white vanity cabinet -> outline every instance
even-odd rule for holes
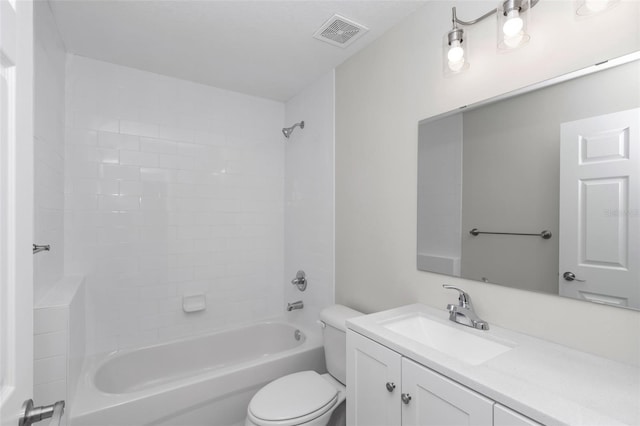
[[[401,410],[401,355],[375,342],[352,331],[347,330],[347,401],[347,425],[378,426],[400,426]]]
[[[489,330],[478,330],[450,321],[448,311],[419,304],[415,304],[347,319],[347,418],[349,426],[421,425],[528,426],[554,425],[565,426],[586,424],[601,425],[640,425],[640,368],[605,359],[493,325]]]
[[[491,426],[493,422],[493,401],[429,369],[406,358],[402,358],[402,390],[403,398],[401,422],[402,426],[451,426],[460,425]]]
[[[494,426],[541,426],[541,424],[514,411],[500,404],[496,403],[494,406]]]
[[[421,426],[436,425],[440,426],[468,424],[479,426],[491,426],[493,419],[493,401],[381,345],[352,331],[348,331],[347,347],[347,423],[351,426]]]

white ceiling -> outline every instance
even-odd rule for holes
[[[176,77],[230,90],[282,101],[286,101],[324,74],[364,47],[398,22],[424,4],[425,0],[383,1],[362,0],[320,1],[284,1],[262,0],[258,1],[130,0],[49,0],[68,52],[126,66]],[[336,12],[369,28],[368,32],[345,49],[328,44],[313,38],[314,32]]]

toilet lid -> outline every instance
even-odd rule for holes
[[[314,418],[321,415],[333,406],[338,396],[338,390],[314,371],[304,371],[282,377],[270,383],[257,392],[249,404],[250,413],[257,418],[268,421],[282,421],[307,416],[312,413],[319,411]]]

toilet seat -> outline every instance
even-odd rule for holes
[[[282,377],[270,383],[257,392],[249,404],[248,413],[249,419],[255,424],[266,426],[287,426],[304,424],[313,420],[332,410],[339,400],[339,390],[315,371],[304,371]]]

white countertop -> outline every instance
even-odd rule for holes
[[[347,327],[494,400],[546,425],[640,425],[640,368],[582,352],[493,325],[486,331],[477,330],[449,321],[448,312],[419,304],[415,304],[346,320]],[[434,320],[513,347],[510,351],[475,366],[464,363],[417,341],[400,335],[386,328],[380,324],[416,313],[425,315]]]

